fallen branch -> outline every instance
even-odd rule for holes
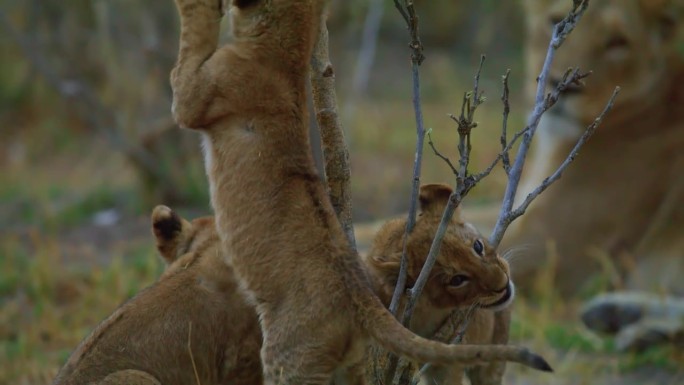
[[[349,155],[338,113],[335,86],[334,70],[329,58],[327,25],[322,18],[318,38],[311,59],[311,73],[310,77],[314,108],[320,133],[324,158],[326,179],[332,204],[351,246],[356,250],[356,246],[352,218],[352,211]]]

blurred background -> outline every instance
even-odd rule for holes
[[[173,1],[87,0],[0,0],[0,311],[0,384],[48,384],[77,343],[121,302],[155,280],[162,268],[154,252],[148,217],[155,204],[166,204],[189,218],[210,213],[207,186],[196,133],[177,129],[170,115],[171,96],[168,75],[175,61],[179,25]],[[415,137],[414,117],[411,102],[410,53],[406,28],[391,0],[333,0],[329,21],[332,60],[335,67],[339,105],[352,162],[352,188],[355,223],[364,223],[405,212],[408,206]],[[448,114],[459,112],[463,93],[471,89],[481,54],[487,55],[480,86],[489,100],[478,110],[471,170],[482,170],[497,153],[501,114],[501,75],[511,68],[511,129],[519,130],[527,109],[522,97],[524,20],[519,1],[469,0],[416,0],[426,60],[421,68],[424,120],[441,152],[456,159],[457,134]],[[554,356],[558,373],[552,383],[587,383],[597,372],[619,381],[672,380],[676,365],[670,350],[660,350],[638,355],[616,355],[608,343],[586,332],[572,317],[576,304],[555,302],[548,300],[519,301],[512,336]],[[474,206],[496,203],[503,193],[504,174],[497,171],[472,191],[465,205]],[[426,147],[422,182],[454,182],[449,168]],[[531,374],[517,367],[508,374],[514,383],[529,383]]]

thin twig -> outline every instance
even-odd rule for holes
[[[198,372],[194,358],[191,347],[191,337],[192,327],[192,323],[191,321],[189,322],[188,339],[187,348],[189,353],[197,385],[201,385],[201,384]]]
[[[448,158],[441,156],[448,163],[456,175],[456,187],[450,196],[447,203],[427,257],[413,287],[408,292],[408,300],[401,320],[404,325],[409,325],[418,300],[433,268],[440,251],[442,241],[456,209],[460,204],[462,200],[475,184],[472,177],[468,175],[469,158],[471,149],[470,136],[472,129],[478,125],[474,121],[475,111],[485,100],[479,90],[479,80],[485,57],[483,54],[476,74],[473,91],[465,94],[461,106],[460,117],[450,116],[457,124],[457,131],[459,135],[459,166],[457,170]],[[431,144],[433,150],[440,155],[436,148]]]
[[[502,133],[500,141],[502,147],[501,158],[503,166],[507,176],[509,175],[510,167],[510,163],[509,156],[507,148],[507,127],[508,117],[510,112],[509,95],[509,88],[508,81],[510,73],[510,69],[507,69],[506,73],[502,78],[503,88],[502,95],[501,99],[504,107],[503,110]]]
[[[450,196],[432,243],[426,260],[413,287],[408,292],[408,299],[406,307],[403,314],[402,321],[405,325],[409,325],[417,302],[426,284],[430,273],[435,263],[441,247],[442,242],[457,206],[460,202],[461,195],[454,191]]]
[[[322,18],[317,41],[315,45],[311,60],[311,73],[310,77],[314,108],[321,136],[321,140],[325,164],[325,171],[330,198],[339,220],[351,246],[356,249],[352,217],[351,182],[350,184],[351,174],[348,149],[345,143],[344,135],[338,114],[334,70],[329,58],[328,39],[328,33],[325,19]]]
[[[431,129],[429,129],[427,133],[428,141],[428,143],[431,148],[432,149],[434,154],[445,162],[450,168],[452,172],[456,175],[458,171],[452,163],[450,159],[442,154],[442,153],[438,151],[432,139],[431,134]]]
[[[449,340],[449,344],[461,344],[473,315],[479,307],[479,303],[474,303],[465,310],[459,309],[454,310],[436,333],[434,339],[441,341]],[[412,378],[411,385],[417,385],[421,379],[433,365],[432,363],[425,363]],[[454,325],[457,329],[454,331]],[[443,337],[445,333],[447,337]]]
[[[528,119],[527,130],[522,140],[513,164],[509,171],[509,176],[498,220],[489,238],[489,243],[496,248],[500,242],[507,227],[510,222],[506,223],[506,218],[512,209],[525,161],[534,135],[542,115],[550,106],[554,99],[546,97],[545,91],[549,74],[556,50],[563,42],[569,33],[573,30],[587,8],[589,0],[573,0],[574,5],[572,11],[560,22],[553,28],[553,32],[542,69],[538,78],[538,82],[534,108]],[[567,82],[563,82],[556,90],[559,94],[558,89]],[[565,79],[575,81],[580,79]]]
[[[407,244],[408,236],[412,231],[415,225],[422,164],[423,149],[425,133],[420,95],[420,81],[419,68],[424,58],[422,45],[419,38],[418,29],[418,20],[412,0],[405,0],[405,8],[401,6],[397,0],[395,0],[395,5],[406,21],[411,39],[410,46],[413,52],[411,56],[413,85],[412,90],[412,100],[414,111],[416,127],[416,143],[414,164],[412,176],[412,185],[409,209],[403,246],[400,268],[395,289],[392,298],[389,309],[396,317],[400,300],[405,288],[407,276]]]
[[[396,284],[389,307],[389,311],[396,316],[398,315],[400,301],[406,287],[408,263],[407,249],[408,245],[408,237],[415,226],[422,165],[423,150],[425,133],[420,95],[420,79],[419,68],[424,59],[422,43],[419,38],[418,19],[412,0],[404,0],[404,6],[400,5],[399,0],[394,0],[395,6],[405,20],[411,40],[409,45],[412,51],[411,58],[412,82],[412,100],[414,111],[416,127],[416,144],[409,209],[404,237],[399,271]],[[392,355],[387,366],[384,381],[386,383],[394,382],[399,357]]]
[[[510,224],[514,220],[523,214],[534,199],[553,183],[561,177],[564,171],[574,160],[583,146],[593,134],[604,118],[607,113],[612,109],[616,97],[620,90],[620,87],[616,87],[608,102],[601,113],[586,129],[572,150],[563,162],[552,175],[544,179],[541,184],[526,196],[525,200],[521,203],[519,207],[509,213],[506,218],[506,222]]]
[[[449,198],[438,228],[432,242],[431,247],[425,262],[414,285],[408,292],[408,301],[401,320],[405,325],[409,325],[415,307],[435,263],[440,250],[442,241],[456,209],[466,195],[474,185],[473,181],[468,174],[469,157],[471,150],[470,136],[473,128],[478,125],[474,122],[475,111],[485,100],[479,90],[479,81],[485,57],[482,55],[476,74],[472,93],[465,93],[461,109],[461,114],[458,118],[452,117],[458,124],[457,130],[459,135],[459,168],[456,173],[457,180],[456,188]],[[449,159],[442,156],[450,166],[454,169]],[[437,150],[432,146],[434,151]]]

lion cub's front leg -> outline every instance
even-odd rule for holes
[[[172,112],[175,120],[180,126],[190,128],[202,128],[217,117],[211,115],[211,107],[217,93],[214,67],[220,64],[211,59],[216,55],[221,20],[224,13],[222,0],[175,0],[181,22],[181,30],[177,63],[171,73],[170,79],[173,92]]]

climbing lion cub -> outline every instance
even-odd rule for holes
[[[364,384],[364,357],[368,344],[373,340],[392,352],[422,362],[450,363],[455,362],[473,363],[497,360],[517,361],[542,370],[551,370],[543,359],[522,348],[507,346],[446,345],[419,337],[402,326],[387,310],[373,293],[358,256],[348,244],[330,203],[327,193],[316,172],[310,152],[306,113],[306,85],[309,61],[323,11],[323,0],[234,0],[231,9],[234,42],[218,48],[219,22],[224,12],[221,0],[175,0],[182,20],[178,60],[171,74],[174,118],[181,126],[198,130],[203,135],[206,166],[219,237],[225,254],[229,254],[236,275],[259,316],[263,337],[261,354],[265,384],[328,384],[333,377],[351,384]],[[483,245],[481,255],[502,297],[509,286],[507,273],[494,258],[495,252]]]

